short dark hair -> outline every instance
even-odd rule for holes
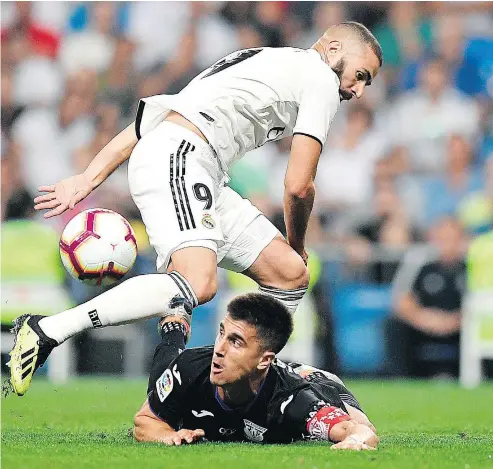
[[[341,23],[337,26],[341,26],[350,30],[356,35],[358,36],[360,40],[366,44],[368,44],[377,57],[379,61],[381,67],[383,63],[383,54],[382,49],[378,41],[368,28],[362,24],[357,22],[350,21]]]
[[[256,328],[257,336],[265,348],[272,351],[277,354],[286,344],[293,330],[293,323],[291,315],[287,309],[281,302],[270,296],[260,293],[248,293],[235,298],[227,305],[227,310],[231,318],[235,320],[243,321]]]

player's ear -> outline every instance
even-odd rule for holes
[[[265,351],[261,357],[257,366],[258,369],[263,371],[264,370],[271,364],[275,357],[275,353],[271,351]]]
[[[337,40],[334,40],[329,42],[327,49],[331,54],[336,54],[341,51],[342,47],[342,46],[341,42]]]

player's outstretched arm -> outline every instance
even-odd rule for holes
[[[300,134],[294,136],[292,141],[291,152],[285,179],[284,206],[284,215],[287,232],[287,238],[289,243],[298,254],[302,257],[306,265],[307,259],[307,255],[305,249],[305,238],[309,217],[311,213],[314,201],[315,193],[315,188],[314,181],[317,167],[322,147],[318,141],[310,137]]]
[[[184,442],[188,443],[192,443],[198,440],[205,435],[204,430],[200,429],[191,430],[183,429],[176,431],[164,421],[155,416],[151,410],[147,400],[134,418],[134,438],[139,442],[157,442],[172,446],[175,445],[180,445]]]
[[[95,157],[83,173],[63,180],[53,185],[39,187],[39,191],[47,193],[34,198],[35,210],[41,210],[50,209],[43,217],[48,218],[59,215],[68,209],[73,209],[75,205],[85,198],[97,187],[120,165],[130,157],[130,155],[138,140],[135,131],[135,123],[132,123],[109,142]]]

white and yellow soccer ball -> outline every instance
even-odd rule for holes
[[[97,208],[83,211],[70,220],[64,229],[59,243],[61,259],[64,266],[71,276],[90,285],[110,285],[118,281],[132,268],[137,256],[137,246],[134,232],[129,222],[122,215],[110,210]]]

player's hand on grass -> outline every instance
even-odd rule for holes
[[[50,209],[44,214],[44,218],[50,218],[59,215],[69,209],[73,209],[75,205],[88,196],[93,191],[93,184],[86,175],[83,173],[63,180],[54,185],[44,186],[39,187],[39,191],[47,193],[34,198],[35,210],[43,210]]]
[[[376,448],[351,437],[347,437],[342,441],[333,445],[331,448],[333,450],[351,450],[355,451],[368,450],[376,450]]]
[[[201,429],[191,430],[186,429],[182,429],[177,432],[172,432],[168,435],[163,438],[162,441],[165,444],[170,446],[177,445],[177,446],[182,444],[182,442],[189,443],[194,443],[205,435],[205,431]]]

